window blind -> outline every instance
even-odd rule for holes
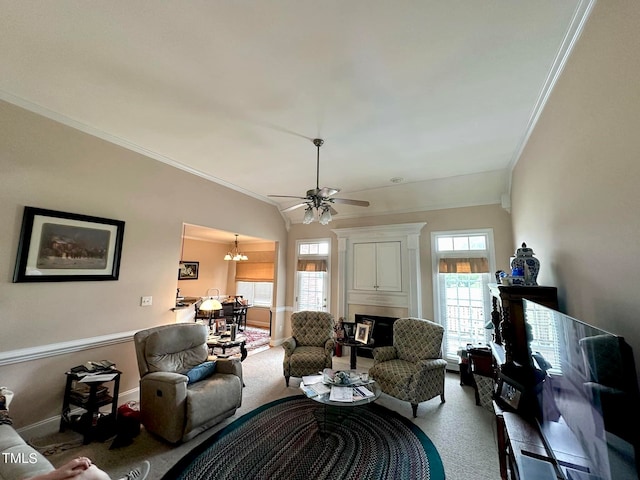
[[[489,262],[487,258],[481,257],[472,257],[468,258],[440,258],[438,270],[439,273],[489,273]]]
[[[327,272],[327,261],[323,259],[310,260],[308,259],[299,259],[297,265],[297,271],[302,272]]]
[[[261,282],[272,282],[274,279],[274,252],[270,251],[262,252],[257,251],[253,252],[247,252],[250,260],[246,261],[236,262],[236,268],[235,281]]]

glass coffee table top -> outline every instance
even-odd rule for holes
[[[342,407],[347,407],[365,405],[376,401],[381,396],[381,389],[375,381],[367,379],[362,381],[361,373],[354,371],[344,371],[348,378],[347,384],[332,382],[332,376],[320,375],[304,377],[300,387],[307,396],[313,400],[321,404]]]

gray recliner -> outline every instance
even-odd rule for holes
[[[242,403],[242,367],[239,359],[210,356],[206,342],[208,333],[205,325],[185,323],[165,325],[140,331],[133,335],[140,375],[140,408],[142,422],[146,430],[159,436],[172,443],[187,441],[233,414]],[[189,385],[186,373],[193,368],[206,362],[216,360],[214,374]]]

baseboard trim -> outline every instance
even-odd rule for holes
[[[132,337],[137,332],[135,331],[120,332],[112,334],[80,339],[69,341],[34,347],[12,350],[0,353],[0,366],[36,360],[86,350],[132,341]]]
[[[55,433],[59,431],[61,415],[57,415],[55,416],[27,426],[17,429],[17,431],[23,439],[28,439],[41,437]],[[120,393],[118,397],[118,405],[124,404],[130,401],[139,401],[139,388],[135,388],[128,391]],[[82,414],[86,410],[79,408],[71,410],[71,414]]]

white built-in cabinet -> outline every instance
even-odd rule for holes
[[[406,310],[409,316],[421,317],[422,310],[420,264],[419,237],[425,223],[411,223],[363,227],[334,229],[338,242],[338,276],[337,280],[338,310],[334,316],[346,318],[351,306],[358,308],[362,306],[387,307]]]
[[[366,242],[353,244],[353,290],[383,291],[396,292],[402,291],[402,284],[401,241],[390,241],[386,242]]]

